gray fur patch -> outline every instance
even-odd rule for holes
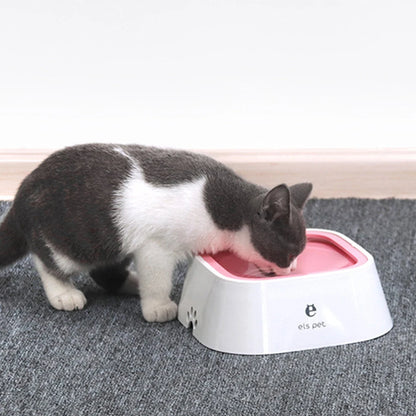
[[[173,186],[199,178],[208,173],[217,166],[217,162],[205,156],[194,153],[184,151],[169,149],[164,149],[135,145],[119,146],[130,156],[137,160],[147,182],[157,186]]]
[[[48,158],[24,180],[15,198],[14,205],[20,227],[26,236],[30,250],[39,256],[52,269],[54,265],[44,240],[48,241],[61,252],[81,264],[99,263],[118,258],[120,254],[121,244],[118,237],[118,231],[113,221],[112,206],[113,195],[130,172],[131,163],[121,155],[111,150],[111,146],[91,144],[67,148],[53,154]]]

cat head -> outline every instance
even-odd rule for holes
[[[251,260],[264,275],[287,274],[296,267],[296,259],[306,246],[305,222],[303,217],[302,210],[312,190],[312,183],[302,183],[289,187],[284,184],[277,186],[268,192],[257,197],[251,203],[251,218],[249,222],[249,226],[251,243],[256,253],[252,256]]]

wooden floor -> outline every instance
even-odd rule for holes
[[[314,184],[313,196],[321,198],[340,197],[383,198],[389,197],[404,198],[416,198],[416,148],[405,149],[355,150],[348,149],[302,150],[201,150],[201,152],[209,155],[229,166],[246,179],[269,188],[280,183],[294,184],[305,180]],[[0,150],[0,199],[12,199],[22,179],[53,151],[51,150]]]

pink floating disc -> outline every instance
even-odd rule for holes
[[[323,231],[307,230],[307,243],[305,248],[298,258],[296,271],[284,276],[266,277],[253,276],[253,270],[257,269],[255,265],[239,258],[231,252],[226,251],[211,255],[202,255],[202,258],[215,269],[223,275],[229,277],[239,279],[268,279],[284,278],[333,271],[350,267],[354,267],[364,264],[368,259],[363,253],[347,241],[335,234]]]

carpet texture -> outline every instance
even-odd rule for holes
[[[415,415],[416,408],[416,200],[380,200],[346,199],[321,200],[313,199],[308,202],[305,212],[308,226],[337,230],[353,239],[374,255],[382,284],[395,326],[387,335],[371,341],[336,347],[276,355],[254,356],[229,355],[209,350],[198,343],[188,330],[175,321],[163,324],[150,324],[142,320],[138,298],[107,295],[85,276],[77,277],[77,284],[85,291],[88,301],[86,309],[76,312],[55,311],[47,304],[39,279],[28,258],[0,272],[0,415],[316,415]],[[175,278],[174,299],[179,300],[184,272],[180,267]],[[0,212],[7,208],[8,203],[1,203]]]

